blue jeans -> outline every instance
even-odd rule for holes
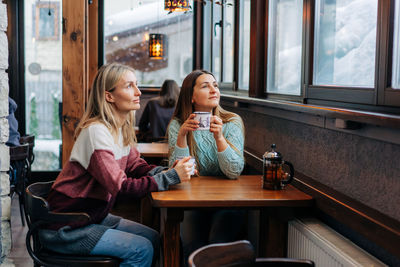
[[[115,229],[110,229],[106,231],[91,252],[90,255],[106,255],[120,258],[122,261],[120,265],[121,267],[134,266],[143,267],[152,265],[153,255],[158,255],[159,252],[160,240],[158,232],[146,226],[123,218]]]

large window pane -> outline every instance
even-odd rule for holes
[[[193,37],[193,12],[174,12],[170,13],[164,10],[164,0],[149,0],[135,1],[129,0],[119,1],[117,5],[114,0],[104,0],[104,10],[105,18],[104,22],[105,36],[105,62],[119,62],[130,66],[136,69],[136,73],[140,85],[153,86],[160,86],[165,79],[174,79],[178,84],[182,83],[184,77],[192,71]],[[158,33],[166,35],[167,43],[167,56],[162,59],[151,59],[148,55],[148,50],[149,34]]]
[[[233,82],[234,62],[234,40],[235,18],[234,11],[235,1],[231,0],[226,0],[224,7],[224,12],[223,43],[223,82]]]
[[[240,32],[239,45],[239,89],[248,90],[249,86],[249,78],[250,56],[250,4],[251,4],[250,0],[241,0],[240,5],[240,26],[239,34]]]
[[[221,81],[221,55],[222,25],[222,9],[221,5],[214,3],[212,5],[212,29],[210,29],[212,33],[212,52],[211,56],[212,64],[212,71],[217,81]]]
[[[328,85],[362,87],[374,87],[374,77],[376,45],[377,1],[377,0],[317,0],[315,14],[315,32],[314,55],[313,83],[317,85]]]
[[[61,136],[59,114],[59,104],[62,100],[62,49],[61,24],[62,4],[61,0],[44,1],[24,0],[24,15],[25,67],[26,123],[26,132],[35,136],[35,145],[34,149],[35,159],[31,170],[55,170],[59,169],[59,163]]]
[[[400,21],[399,17],[400,15],[400,1],[398,0],[395,3],[395,20],[394,31],[393,52],[393,60],[392,81],[392,87],[398,89],[400,89]]]
[[[302,32],[302,23],[303,5],[302,0],[269,0],[268,38],[268,54],[267,77],[267,92],[283,94],[300,95],[301,71]]]

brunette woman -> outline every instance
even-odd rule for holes
[[[244,128],[241,118],[237,114],[223,110],[219,104],[220,94],[218,84],[213,74],[204,70],[195,70],[186,77],[183,82],[174,115],[168,127],[168,140],[170,152],[169,160],[171,167],[177,158],[182,157],[193,156],[196,160],[196,166],[200,175],[219,175],[224,176],[228,179],[236,179],[242,172],[244,165],[243,149],[244,143]],[[244,219],[243,212],[235,210],[220,210],[218,211],[185,211],[181,234],[185,258],[185,262],[190,253],[201,246],[211,243],[235,241],[243,225]],[[195,120],[195,111],[211,112],[210,127],[208,131],[198,131],[199,121]]]

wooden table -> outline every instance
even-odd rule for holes
[[[192,178],[191,181],[172,186],[169,191],[157,192],[151,193],[152,203],[154,208],[161,209],[165,214],[163,225],[163,239],[164,267],[174,267],[179,266],[180,252],[180,223],[183,219],[184,210],[189,209],[218,207],[223,208],[233,208],[260,209],[260,239],[259,246],[260,256],[266,256],[281,257],[285,255],[287,227],[287,222],[283,222],[277,218],[277,213],[284,207],[292,208],[295,207],[304,207],[311,206],[313,201],[312,197],[289,185],[285,189],[275,191],[262,189],[261,184],[261,175],[244,175],[235,180],[229,180],[224,177],[213,177],[205,176]]]
[[[137,143],[137,148],[140,153],[143,157],[167,158],[168,156],[168,144],[166,143]]]

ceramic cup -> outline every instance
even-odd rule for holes
[[[193,113],[196,115],[193,120],[199,121],[199,128],[196,130],[208,130],[210,129],[210,125],[211,113],[209,112],[197,112],[197,111]]]
[[[194,175],[195,173],[195,159],[194,157],[190,157],[192,158],[188,161],[192,164],[192,169],[190,173],[190,175]],[[178,160],[182,160],[180,159],[186,158],[181,156],[176,158]]]

